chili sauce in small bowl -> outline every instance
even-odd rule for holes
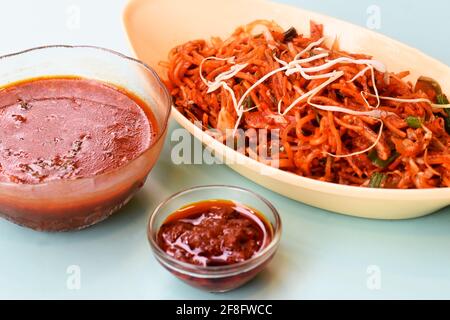
[[[279,243],[281,232],[281,220],[276,210],[267,200],[252,192],[241,188],[226,186],[205,186],[194,188],[178,193],[164,202],[155,210],[150,219],[148,231],[149,241],[157,259],[163,266],[179,278],[193,286],[213,292],[222,292],[234,289],[246,283],[264,269],[275,253]],[[223,197],[229,194],[235,197]]]

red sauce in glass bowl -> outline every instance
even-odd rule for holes
[[[160,227],[157,237],[157,242],[161,249],[169,255],[180,261],[203,266],[218,266],[229,265],[249,260],[268,245],[273,237],[272,227],[257,211],[232,201],[226,200],[209,200],[201,202],[194,203],[184,207],[171,214]]]
[[[14,83],[0,89],[0,216],[18,224],[42,231],[64,231],[84,228],[105,219],[125,205],[143,185],[150,171],[157,160],[163,145],[165,130],[161,132],[151,108],[135,95],[122,88],[104,82],[76,77],[65,76],[36,78]]]
[[[0,182],[10,182],[28,184],[35,184],[62,179],[75,179],[93,176],[108,172],[120,167],[136,158],[151,145],[152,140],[156,134],[156,127],[141,107],[141,102],[125,91],[97,81],[77,78],[39,78],[14,84],[0,90]]]

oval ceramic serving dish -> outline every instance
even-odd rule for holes
[[[293,7],[260,0],[230,0],[224,1],[202,0],[131,0],[124,13],[124,22],[132,46],[138,58],[155,68],[161,76],[165,77],[165,70],[158,65],[160,61],[165,60],[170,49],[177,45],[189,40],[201,38],[207,39],[216,35],[226,37],[237,27],[257,19],[272,19],[285,28],[293,26],[302,32],[308,33],[310,19],[323,24],[326,36],[332,40],[337,36],[343,49],[348,51],[366,53],[384,62],[391,71],[411,70],[411,80],[421,75],[432,77],[442,84],[444,92],[450,93],[450,68],[444,64],[435,60],[412,48],[369,30],[326,16]],[[313,180],[267,166],[249,158],[231,149],[204,133],[173,108],[173,116],[177,122],[221,157],[234,160],[230,167],[242,175],[271,190],[296,200],[330,211],[361,217],[383,219],[403,219],[423,216],[450,205],[450,188],[414,190],[373,189],[341,185]]]

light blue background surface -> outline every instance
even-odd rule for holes
[[[40,233],[19,227],[5,221],[0,221],[0,298],[119,298],[206,299],[225,298],[273,299],[286,298],[302,299],[310,298],[450,298],[450,208],[420,219],[404,221],[374,221],[333,214],[292,201],[271,192],[243,178],[225,166],[174,166],[170,161],[170,149],[168,143],[158,164],[154,169],[145,187],[123,211],[101,224],[80,232],[53,234]],[[173,277],[159,266],[153,258],[146,240],[146,223],[149,212],[162,200],[178,190],[195,185],[216,183],[231,184],[249,188],[260,193],[274,203],[282,215],[284,226],[283,238],[278,254],[268,269],[247,286],[223,295],[205,293],[189,287]],[[122,0],[39,0],[13,0],[3,4],[0,12],[1,54],[38,45],[59,43],[90,44],[108,47],[126,53],[130,52],[121,23],[121,11],[126,2]],[[365,0],[351,1],[337,0],[281,1],[340,18],[361,25],[366,26],[368,5],[378,5],[381,10],[381,32],[417,48],[449,65],[450,61],[450,20],[448,14],[450,7],[447,1]],[[81,269],[81,290],[69,290],[66,285],[67,277],[66,268],[71,265],[78,265]],[[367,267],[376,265],[381,272],[381,289],[371,291],[367,285],[368,278]],[[71,4],[80,6],[80,28],[71,29],[66,26]]]

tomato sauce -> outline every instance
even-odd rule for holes
[[[10,182],[22,184],[37,184],[54,180],[90,177],[111,171],[124,165],[141,155],[151,144],[158,130],[150,115],[146,114],[139,99],[122,89],[99,81],[72,77],[57,77],[55,78],[38,78],[12,84],[0,90],[0,182]]]
[[[263,217],[260,213],[248,207],[232,201],[222,200],[209,200],[201,202],[194,203],[184,207],[171,214],[160,228],[157,237],[157,242],[161,249],[174,258],[187,263],[204,266],[218,266],[234,264],[250,259],[268,245],[273,237],[272,227]]]

